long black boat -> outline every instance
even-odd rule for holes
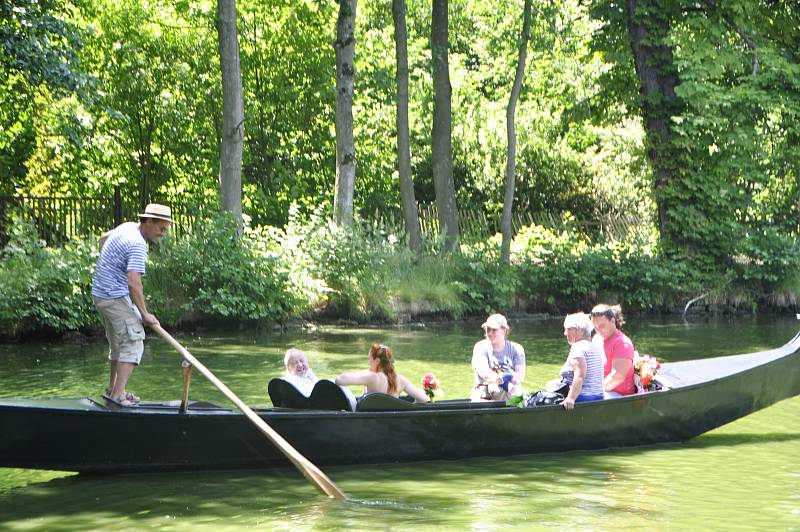
[[[790,397],[800,394],[800,333],[783,347],[761,352],[663,364],[657,378],[664,389],[621,398],[578,404],[571,413],[556,405],[530,408],[509,407],[500,402],[472,403],[465,400],[442,401],[426,405],[415,405],[377,393],[360,400],[355,411],[330,411],[310,409],[258,408],[255,412],[316,465],[385,463],[599,449],[684,441]],[[135,407],[123,407],[103,399],[81,398],[77,399],[0,399],[0,466],[87,472],[128,472],[266,468],[290,465],[284,455],[238,411],[206,403],[194,402],[184,414],[172,403],[144,403]]]

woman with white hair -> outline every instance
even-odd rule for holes
[[[604,362],[602,353],[591,341],[593,326],[590,316],[582,312],[567,315],[564,322],[564,335],[571,348],[567,359],[560,372],[563,381],[569,385],[569,392],[562,404],[565,409],[569,410],[573,409],[576,402],[592,401],[603,399]]]

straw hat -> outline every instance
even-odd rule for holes
[[[139,218],[151,218],[163,220],[170,222],[173,222],[171,215],[171,211],[170,207],[161,204],[151,203],[146,206],[144,213],[139,214]]]

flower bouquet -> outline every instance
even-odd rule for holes
[[[634,382],[638,391],[654,391],[660,389],[654,379],[656,374],[661,365],[655,357],[647,354],[640,356],[637,351],[634,358]]]
[[[423,377],[422,382],[422,386],[423,390],[430,400],[433,401],[435,397],[440,397],[444,396],[444,393],[438,382],[436,378],[432,373],[428,373]]]

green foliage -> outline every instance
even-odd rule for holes
[[[737,259],[740,258],[740,278],[753,289],[752,283],[756,283],[762,292],[768,292],[781,286],[784,281],[796,275],[800,269],[800,245],[796,237],[788,236],[779,232],[774,228],[768,228],[748,233],[746,238],[739,242]]]
[[[388,292],[393,299],[404,305],[394,304],[394,308],[403,307],[408,312],[417,309],[420,314],[435,314],[457,317],[470,307],[464,301],[465,288],[458,266],[458,257],[450,255],[440,256],[426,255],[418,256],[403,248],[395,251],[386,261],[388,276],[385,280],[389,286]]]
[[[385,268],[386,248],[390,243],[380,240],[371,240],[358,230],[347,227],[338,227],[329,220],[322,222],[320,217],[320,222],[313,224],[308,244],[310,252],[314,258],[312,269],[315,275],[322,279],[329,290],[327,297],[328,310],[349,318],[362,319],[367,316],[384,317],[389,313],[380,281]]]
[[[91,78],[79,66],[78,51],[83,43],[83,33],[73,18],[76,10],[72,2],[57,0],[12,0],[0,2],[0,100],[3,104],[0,108],[0,194],[16,193],[18,188],[25,188],[26,174],[31,166],[26,164],[37,145],[51,139],[35,126],[35,120],[42,116],[51,102],[76,95],[82,100],[88,99],[92,87]],[[59,138],[56,143],[65,141]]]
[[[653,115],[669,117],[667,131],[649,131],[652,164],[662,171],[655,196],[665,220],[663,244],[706,271],[722,269],[739,251],[740,243],[748,234],[759,233],[765,220],[782,225],[785,230],[797,232],[798,160],[796,151],[800,110],[800,70],[797,59],[797,25],[797,10],[788,4],[734,0],[722,3],[683,4],[671,2],[638,2],[635,14],[628,7],[607,1],[593,2],[591,12],[603,25],[592,42],[612,66],[603,77],[603,101],[623,103],[629,112],[640,113],[650,103]],[[637,78],[631,61],[626,24],[633,16],[650,34],[646,45],[653,47],[653,67],[661,76],[675,75],[677,103],[671,110],[661,101],[643,102],[637,89],[647,82]]]
[[[567,311],[590,307],[599,300],[618,302],[635,309],[665,309],[676,304],[685,293],[692,293],[694,286],[688,265],[671,261],[649,246],[610,242],[594,245],[568,228],[558,232],[539,226],[531,226],[522,231],[514,243],[512,260],[517,261],[521,287],[520,293],[536,307],[552,308]]]
[[[487,242],[462,247],[462,256],[456,258],[459,276],[458,285],[461,289],[464,307],[471,313],[490,313],[495,312],[499,309],[510,309],[513,305],[513,298],[516,294],[521,284],[516,270],[500,262],[500,239],[498,234]]]
[[[69,92],[78,89],[84,85],[86,81],[77,68],[77,51],[82,44],[81,33],[69,16],[74,9],[72,2],[60,0],[6,0],[0,3],[0,69],[5,72],[15,72],[23,75],[31,87],[46,85],[56,90]]]
[[[241,240],[229,239],[220,220],[187,232],[191,245],[175,239],[158,249],[148,276],[156,311],[169,319],[220,318],[268,319],[321,312],[361,319],[391,319],[410,305],[435,313],[458,315],[509,306],[514,295],[524,294],[534,306],[566,305],[604,295],[643,307],[670,305],[678,296],[710,285],[721,294],[747,283],[767,291],[791,284],[796,260],[794,240],[800,217],[800,66],[797,9],[784,2],[638,2],[637,19],[653,32],[647,45],[663,48],[653,58],[677,77],[677,106],[643,100],[631,53],[625,4],[608,1],[556,0],[535,5],[526,71],[517,110],[517,182],[514,213],[527,220],[568,211],[581,223],[636,218],[648,225],[644,239],[623,245],[598,243],[596,231],[523,229],[514,241],[516,262],[509,270],[495,265],[495,241],[465,244],[460,257],[436,258],[436,242],[428,242],[429,256],[405,255],[402,230],[333,229],[318,208],[330,203],[335,175],[333,47],[337,3],[309,0],[245,1],[237,3],[245,108],[242,207],[253,223]],[[0,101],[0,193],[64,194],[104,197],[120,182],[127,209],[156,197],[195,213],[216,211],[221,100],[214,2],[155,4],[139,0],[82,2],[14,0],[0,4]],[[496,220],[502,209],[506,145],[506,109],[517,56],[523,2],[450,2],[450,74],[452,83],[454,172],[460,208]],[[395,145],[395,66],[392,18],[388,3],[365,3],[357,12],[356,96],[354,102],[358,168],[355,203],[361,218],[399,216]],[[423,205],[434,201],[431,153],[430,1],[407,1],[411,154],[416,197]],[[665,146],[645,136],[644,104],[655,106],[655,116],[668,116],[669,140]],[[664,242],[649,241],[658,213],[666,217]],[[51,265],[55,259],[31,250],[24,260]],[[260,281],[246,287],[248,275]]]
[[[91,274],[96,257],[93,240],[72,242],[61,248],[46,248],[38,238],[35,227],[19,222],[14,224],[10,242],[3,249],[0,255],[0,336],[13,336],[42,331],[60,333],[91,328],[99,324],[91,296]]]
[[[192,234],[182,239],[166,238],[151,255],[152,264],[144,278],[146,294],[154,303],[154,312],[160,312],[170,321],[189,319],[212,321],[216,319],[259,320],[282,320],[294,307],[295,299],[287,288],[287,272],[281,267],[277,244],[265,234],[248,229],[240,239],[236,235],[236,223],[232,216],[221,215],[199,225]]]
[[[511,266],[499,263],[500,236],[462,247],[461,254],[438,255],[434,250],[420,256],[409,252],[390,229],[366,231],[363,224],[344,230],[329,223],[322,210],[304,217],[295,206],[286,229],[246,227],[243,237],[235,237],[236,223],[230,215],[221,215],[205,221],[183,238],[167,237],[152,249],[144,282],[149,307],[166,326],[182,322],[273,321],[305,317],[346,318],[359,321],[395,321],[423,315],[453,317],[522,309],[560,313],[589,308],[598,301],[620,302],[629,310],[670,310],[682,307],[688,299],[707,292],[711,301],[756,307],[762,301],[784,305],[800,296],[800,244],[775,230],[765,230],[742,241],[731,267],[723,271],[714,265],[674,258],[650,242],[596,242],[581,234],[573,218],[566,216],[563,227],[555,229],[535,225],[523,228],[512,244]],[[97,256],[95,239],[71,243],[61,248],[45,248],[32,225],[18,223],[0,258],[0,336],[96,329],[99,324],[91,299],[91,273]]]

